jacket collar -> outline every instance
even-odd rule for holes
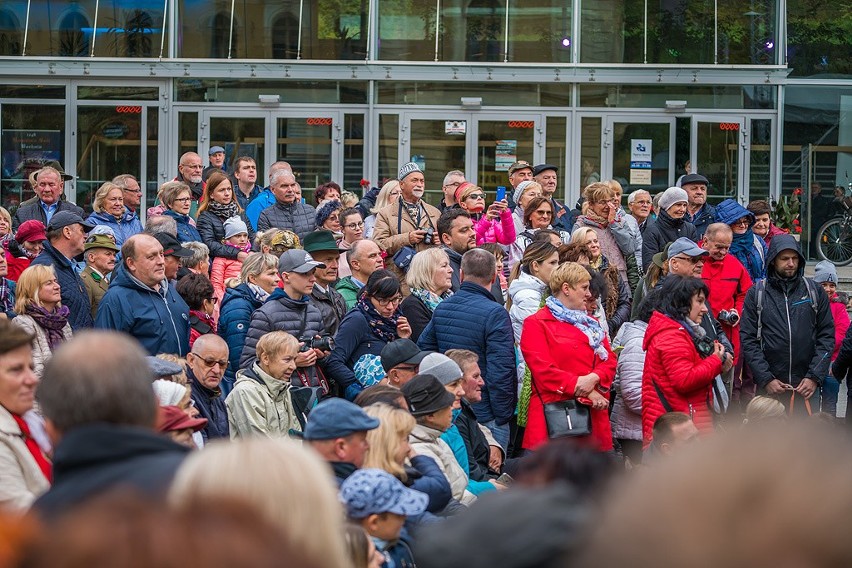
[[[23,435],[19,425],[14,419],[12,413],[5,409],[4,407],[0,406],[0,432],[9,435],[21,437]]]
[[[243,370],[238,373],[238,378],[244,376],[257,382],[265,386],[273,396],[273,398],[279,398],[280,395],[289,391],[290,385],[289,380],[277,380],[260,368],[259,364],[255,362],[250,369]]]
[[[443,432],[433,428],[428,427],[418,423],[411,432],[411,436],[419,440],[427,442],[435,442],[440,438]]]
[[[472,282],[466,281],[467,282],[462,282],[459,291],[466,291],[483,296],[496,303],[496,300],[490,292],[489,290],[478,284]]]
[[[223,392],[219,386],[215,390],[207,388],[195,376],[191,368],[187,364],[186,369],[186,374],[192,385],[194,391],[196,389],[210,399],[220,398]]]

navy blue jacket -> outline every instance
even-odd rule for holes
[[[150,354],[168,353],[184,356],[189,352],[189,308],[174,288],[164,280],[161,285],[160,293],[145,286],[129,274],[122,262],[115,270],[107,292],[99,304],[94,327],[125,332],[135,337]]]
[[[702,238],[709,225],[716,222],[716,209],[708,203],[705,203],[699,211],[695,215],[691,215],[688,210],[684,217],[685,220],[693,224],[698,234],[699,238]]]
[[[191,368],[187,365],[186,374],[191,386],[191,397],[194,401],[200,417],[208,419],[208,423],[201,431],[205,444],[209,439],[222,438],[229,439],[229,425],[227,411],[221,389],[211,390],[202,385],[195,376]]]
[[[353,367],[360,357],[366,354],[380,355],[382,349],[387,343],[373,333],[365,315],[356,307],[348,312],[342,321],[334,338],[335,346],[325,363],[324,370],[343,389],[356,382],[356,377],[353,371]]]
[[[554,212],[552,227],[556,230],[563,230],[570,233],[572,230],[576,221],[570,209],[553,198],[551,198],[551,202]]]
[[[203,242],[200,234],[196,227],[189,222],[190,218],[188,215],[181,215],[171,210],[167,210],[162,213],[175,219],[177,226],[177,238],[182,244],[190,241],[199,242]]]
[[[91,314],[91,304],[84,284],[76,271],[72,262],[60,252],[51,245],[49,241],[44,241],[44,249],[31,263],[31,265],[46,265],[53,266],[57,279],[61,287],[61,303],[69,308],[70,312],[68,321],[75,332],[92,327],[94,323]]]
[[[233,288],[227,288],[221,304],[218,328],[218,334],[227,342],[229,350],[229,366],[226,371],[224,380],[228,386],[233,386],[235,379],[236,372],[240,369],[239,364],[246,337],[250,324],[252,313],[263,304],[255,295],[245,282]],[[227,394],[231,388],[225,388]]]
[[[516,407],[517,380],[513,331],[508,313],[494,298],[490,292],[478,284],[463,281],[458,292],[438,305],[429,324],[420,336],[418,343],[421,349],[443,353],[450,349],[467,349],[477,353],[485,384],[482,390],[482,400],[474,406],[478,420],[484,423],[495,419],[498,425],[506,424],[511,418]]]

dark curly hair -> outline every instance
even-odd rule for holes
[[[674,319],[684,319],[689,313],[692,306],[692,299],[701,292],[706,297],[709,293],[709,289],[701,278],[670,275],[665,278],[659,292],[659,305],[658,310],[664,314]]]

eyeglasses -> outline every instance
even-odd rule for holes
[[[730,224],[733,226],[742,225],[747,226],[751,223],[749,218],[742,218]]]
[[[483,193],[473,193],[468,196],[468,198],[473,199],[485,199],[486,195]]]
[[[397,296],[389,299],[385,299],[373,298],[379,305],[385,307],[392,304],[399,304],[402,300],[402,296]]]
[[[551,216],[553,215],[552,211],[548,210],[535,210],[534,213],[545,216]]]
[[[350,223],[344,226],[346,227],[346,228],[354,231],[355,230],[359,229],[364,228],[365,224],[364,222],[358,222],[356,223]]]
[[[194,352],[190,352],[193,356],[199,359],[203,362],[206,367],[211,368],[218,365],[223,369],[227,368],[228,364],[228,360],[223,360],[209,359],[202,357]]]
[[[190,197],[184,197],[182,198],[176,198],[172,201],[177,202],[179,202],[186,203],[191,201],[193,199]]]
[[[454,182],[444,185],[444,187],[457,187],[462,184],[460,183],[462,182]]]
[[[699,262],[704,260],[702,256],[693,257],[685,256],[675,256],[674,259],[676,259],[689,262],[692,264],[696,264]]]
[[[218,303],[218,298],[216,297],[207,298],[207,300],[211,302],[214,306],[215,305]]]
[[[134,194],[142,194],[142,190],[140,189],[135,189],[123,188],[123,191]]]

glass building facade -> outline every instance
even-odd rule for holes
[[[376,184],[393,177],[400,163],[415,160],[426,170],[427,190],[436,198],[444,172],[459,168],[489,192],[507,183],[506,166],[517,158],[558,165],[561,195],[572,205],[590,179],[618,178],[628,191],[641,187],[656,191],[671,185],[689,167],[709,177],[711,202],[731,196],[742,201],[788,194],[795,188],[848,186],[852,175],[852,4],[797,0],[704,0],[650,3],[631,0],[283,0],[272,2],[257,0],[7,0],[0,5],[0,204],[11,208],[32,195],[26,176],[46,159],[57,159],[75,178],[66,188],[71,197],[84,204],[99,184],[121,172],[138,175],[150,203],[159,185],[175,176],[180,153],[224,146],[229,164],[241,155],[253,155],[261,169],[281,158],[293,164],[306,191],[329,179],[357,191],[362,177]],[[641,142],[650,155],[638,156],[635,147]]]

